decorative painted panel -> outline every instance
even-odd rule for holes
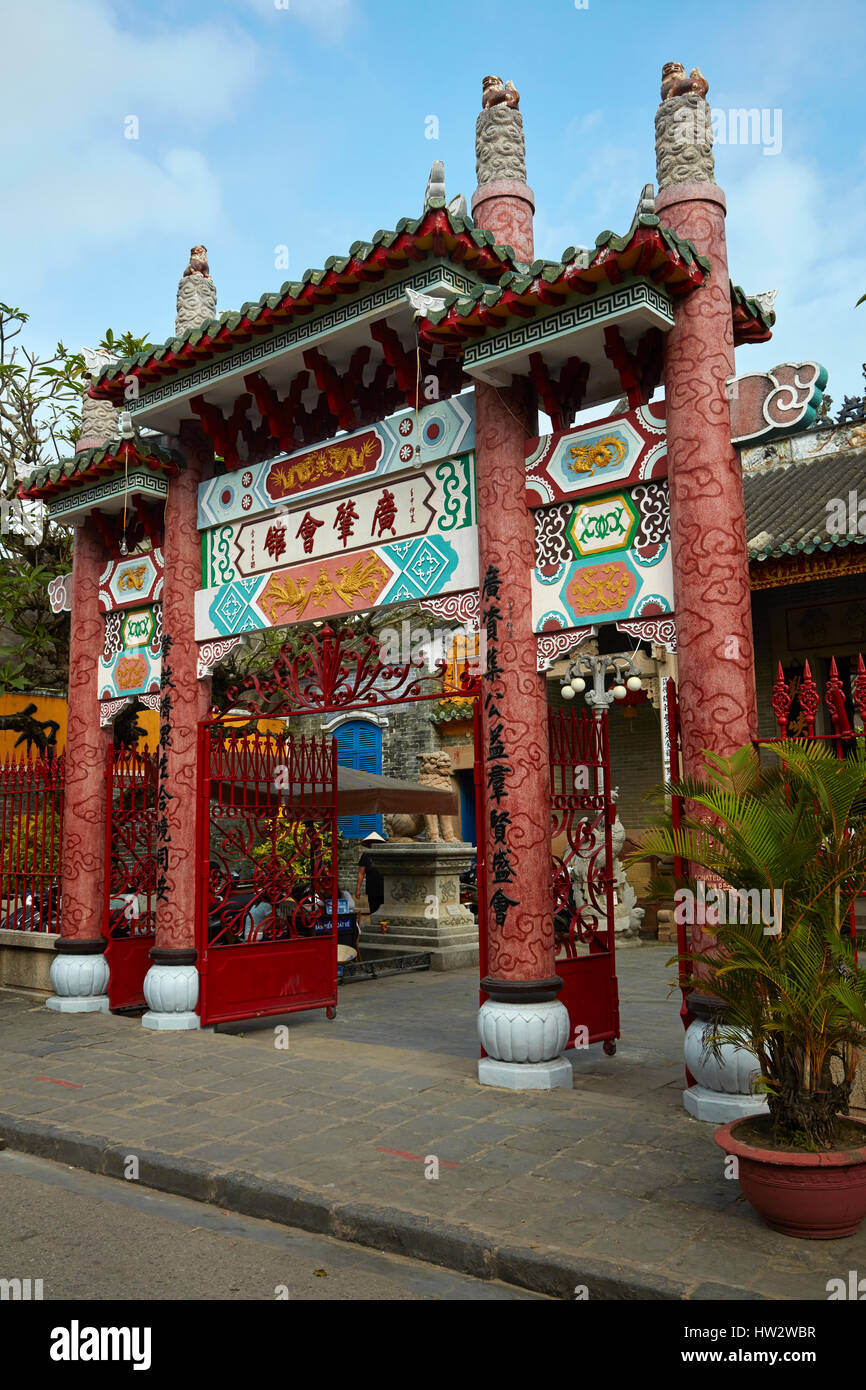
[[[361,483],[350,495],[343,491],[316,502],[306,500],[252,520],[228,523],[202,532],[204,585],[210,588],[304,562],[306,556],[320,561],[371,547],[385,541],[399,541],[433,532],[446,533],[474,524],[474,458],[472,454],[456,459],[446,459],[423,471],[379,483]]]
[[[382,606],[478,587],[477,527],[467,525],[450,531],[434,530],[426,535],[306,562],[268,574],[236,579],[222,585],[201,590],[196,594],[196,638],[199,642],[341,614],[364,611]]]
[[[158,691],[161,671],[162,615],[161,604],[129,609],[106,614],[104,650],[99,662],[98,677],[98,697],[102,702]]]
[[[103,613],[151,604],[161,596],[164,570],[162,550],[155,549],[149,552],[111,561],[100,578],[99,597],[99,609]]]
[[[368,429],[289,456],[241,469],[203,483],[199,489],[198,524],[202,530],[273,510],[276,504],[319,493],[345,490],[347,483],[359,482],[414,467],[422,467],[474,448],[474,395],[426,405],[419,412],[417,424],[414,411],[402,412]]]
[[[667,464],[664,403],[658,402],[573,430],[541,437],[527,443],[526,479],[529,506],[538,507],[579,494],[586,496],[643,480],[664,478],[667,474]]]
[[[536,537],[536,567],[533,582],[533,607],[536,632],[551,632],[590,624],[667,614],[673,612],[673,593],[669,538],[669,506],[667,482],[645,482],[632,488],[571,503],[562,502],[535,511]]]

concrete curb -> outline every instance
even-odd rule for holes
[[[468,1225],[456,1225],[399,1208],[326,1197],[319,1191],[241,1171],[226,1171],[203,1161],[115,1143],[108,1139],[0,1112],[0,1149],[5,1141],[12,1149],[121,1180],[130,1155],[138,1159],[140,1185],[250,1216],[443,1267],[478,1279],[499,1281],[560,1300],[574,1301],[578,1289],[586,1288],[589,1300],[642,1301],[688,1300],[696,1290],[647,1271],[631,1270],[600,1260],[517,1246],[498,1246],[480,1231]],[[715,1284],[716,1298],[724,1287],[727,1298],[756,1300],[753,1292]]]

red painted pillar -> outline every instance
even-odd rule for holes
[[[158,885],[155,943],[150,953],[152,962],[144,987],[149,1009],[141,1021],[145,1027],[163,1030],[197,1029],[198,971],[195,939],[197,738],[199,722],[208,716],[211,701],[210,680],[198,681],[194,601],[201,584],[201,545],[197,522],[197,493],[212,460],[212,450],[196,423],[182,425],[180,445],[187,467],[171,481],[165,511],[164,556],[162,693],[160,715],[160,778],[157,843]]]
[[[660,221],[711,259],[707,284],[674,306],[675,325],[666,339],[664,360],[674,593],[678,646],[678,685],[684,776],[704,776],[703,749],[726,756],[750,740],[757,730],[755,676],[742,472],[731,439],[730,404],[725,382],[735,371],[730,287],[725,234],[726,197],[715,182],[710,110],[704,97],[694,92],[663,99],[656,114],[656,147],[659,190],[655,205]],[[709,1058],[704,1048],[714,1011],[706,997],[693,993],[687,997],[686,1072],[685,1108],[696,1119],[717,1123],[753,1114],[765,1108],[765,1100],[748,1092],[743,1051],[724,1045],[719,1056]],[[689,949],[696,952],[713,948],[716,940],[693,921]]]
[[[673,570],[684,775],[702,775],[702,749],[726,756],[750,740],[757,728],[753,641],[742,472],[731,438],[730,409],[725,380],[735,373],[733,331],[725,232],[725,196],[715,182],[709,107],[701,96],[692,93],[661,102],[656,119],[659,190],[655,209],[663,224],[711,259],[711,273],[705,286],[675,304],[675,327],[667,334],[664,359]]]
[[[103,545],[93,522],[88,519],[76,529],[74,540],[67,735],[65,755],[65,786],[62,855],[60,935],[50,973],[55,993],[46,1001],[49,1008],[64,1012],[107,1011],[108,967],[103,954],[106,943],[102,934],[104,907],[105,861],[106,761],[111,732],[100,728],[98,694],[98,662],[103,649],[105,624],[98,607],[99,578],[107,563]]]
[[[479,1033],[487,1056],[479,1064],[480,1082],[517,1089],[542,1089],[574,1083],[570,1063],[561,1055],[568,1036],[568,1013],[556,999],[562,984],[554,969],[554,951],[546,682],[538,672],[532,616],[531,576],[535,561],[534,524],[526,501],[525,442],[535,431],[535,397],[526,380],[502,390],[480,381],[476,387],[476,454],[482,630],[486,632],[486,671],[483,678],[482,725],[485,765],[485,832],[487,851],[488,976],[481,983],[488,997],[479,1014]],[[472,203],[474,218],[527,264],[533,262],[533,195],[526,182],[522,120],[518,110],[500,104],[480,114],[477,131],[478,188]]]

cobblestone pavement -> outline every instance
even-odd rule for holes
[[[642,945],[619,954],[622,1036],[616,1056],[607,1058],[599,1045],[574,1054],[575,1089],[534,1094],[479,1087],[475,1079],[477,986],[475,971],[400,976],[342,986],[337,1019],[329,1023],[321,1013],[289,1016],[281,1036],[275,1019],[214,1032],[165,1034],[144,1031],[135,1017],[57,1015],[23,997],[0,992],[0,1103],[15,1147],[15,1124],[54,1125],[122,1147],[210,1165],[210,1173],[251,1174],[338,1202],[373,1204],[405,1214],[406,1223],[443,1222],[475,1238],[585,1269],[615,1296],[627,1286],[655,1297],[826,1299],[826,1281],[866,1267],[866,1232],[839,1242],[795,1241],[768,1230],[743,1200],[737,1182],[727,1180],[711,1126],[689,1118],[682,1108],[682,1034],[677,995],[669,995],[668,946]],[[439,1181],[426,1177],[428,1155],[439,1159]]]

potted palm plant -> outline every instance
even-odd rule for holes
[[[768,1113],[723,1124],[714,1137],[723,1150],[737,1159],[736,1171],[745,1196],[771,1227],[790,1235],[826,1239],[855,1233],[866,1214],[866,1124],[849,1116],[852,1082],[866,1042],[866,972],[858,963],[849,924],[852,900],[866,888],[866,746],[859,740],[843,760],[824,744],[789,739],[773,746],[769,767],[749,745],[727,759],[704,753],[707,776],[665,786],[664,793],[684,799],[682,823],[675,828],[669,813],[644,835],[633,860],[659,855],[677,856],[688,869],[676,886],[675,899],[686,920],[688,903],[704,902],[708,910],[703,930],[714,939],[710,951],[676,957],[685,967],[689,985],[714,998],[713,1021],[705,1035],[705,1049],[718,1057],[727,1042],[751,1049],[761,1072],[754,1086],[767,1095]],[[670,884],[655,880],[651,892],[670,894]]]

